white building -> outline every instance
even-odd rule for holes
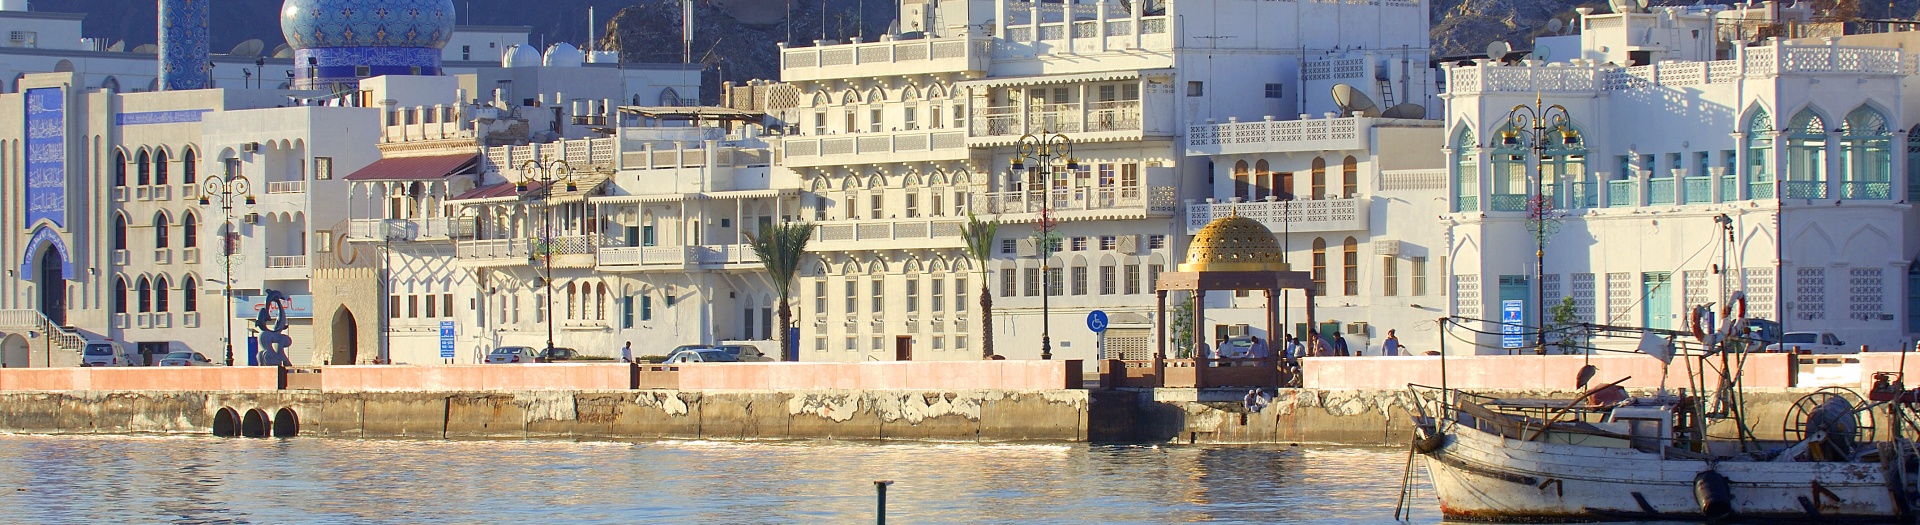
[[[1453,312],[1463,317],[1498,319],[1507,304],[1523,308],[1529,326],[1540,318],[1539,293],[1550,307],[1572,296],[1578,320],[1617,325],[1685,329],[1688,307],[1724,301],[1733,290],[1745,290],[1750,316],[1781,321],[1787,330],[1835,331],[1850,344],[1886,349],[1908,344],[1916,331],[1910,299],[1917,289],[1909,280],[1917,247],[1912,225],[1912,153],[1898,154],[1920,109],[1903,104],[1914,88],[1907,33],[1812,40],[1749,42],[1730,22],[1765,17],[1766,7],[1730,10],[1710,5],[1607,14],[1581,10],[1579,48],[1565,62],[1478,63],[1447,67],[1447,152],[1451,210],[1447,217]],[[1540,164],[1553,212],[1547,214],[1544,277],[1536,278],[1528,207],[1530,142],[1524,133],[1510,141],[1509,112],[1518,105],[1533,106],[1537,96],[1544,106],[1565,108],[1565,128],[1549,118]],[[1481,353],[1507,352],[1499,335],[1477,337]]]

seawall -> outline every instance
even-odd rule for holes
[[[1016,391],[968,390],[861,391],[829,390],[797,392],[652,390],[413,392],[338,392],[259,390],[255,391],[57,391],[0,393],[0,431],[51,434],[142,433],[454,439],[541,438],[596,440],[703,439],[852,439],[982,441],[1087,441],[1089,394],[1084,390]]]

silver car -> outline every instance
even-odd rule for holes
[[[522,346],[505,346],[493,349],[486,357],[485,362],[489,364],[536,363],[538,351],[532,347]]]
[[[157,366],[218,366],[203,355],[197,352],[172,352],[164,356],[157,362]]]

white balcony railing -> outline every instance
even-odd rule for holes
[[[1366,208],[1367,198],[1360,197],[1337,199],[1245,202],[1241,203],[1196,203],[1189,201],[1186,207],[1186,226],[1189,235],[1196,234],[1209,223],[1218,218],[1234,215],[1250,218],[1265,224],[1274,232],[1325,232],[1366,230],[1368,226]]]
[[[1093,210],[1141,211],[1153,214],[1170,214],[1175,213],[1174,188],[1165,186],[1148,188],[1136,187],[1087,187],[1053,190],[1048,192],[1030,191],[1013,191],[989,193],[975,201],[975,212],[992,214],[1007,213],[1039,213],[1044,207],[1054,213]]]
[[[927,220],[907,220],[880,222],[867,222],[855,224],[825,224],[816,228],[814,240],[823,242],[846,241],[896,241],[930,239],[959,239],[963,234],[965,219],[929,219]]]
[[[855,157],[881,155],[898,162],[935,160],[931,153],[942,152],[941,158],[965,159],[968,153],[964,132],[956,129],[897,132],[884,134],[855,134],[827,137],[792,137],[784,141],[786,165],[803,166],[856,163]]]
[[[307,192],[307,181],[295,180],[297,181],[272,181],[267,183],[266,192],[269,194],[301,194]]]
[[[307,267],[308,255],[292,255],[290,256],[268,256],[266,259],[266,267],[270,269],[294,269]]]
[[[1364,117],[1347,117],[1280,121],[1274,120],[1195,124],[1189,127],[1187,155],[1192,156],[1205,156],[1225,154],[1360,150],[1368,149],[1367,131],[1374,123],[1375,119]]]
[[[781,49],[781,79],[786,82],[801,82],[865,76],[870,76],[876,67],[884,68],[891,75],[907,75],[939,73],[985,72],[989,67],[993,39],[982,36],[959,37],[844,44]]]
[[[1895,48],[1773,44],[1741,48],[1739,57],[1733,60],[1702,62],[1667,62],[1629,67],[1596,64],[1590,61],[1576,61],[1571,64],[1558,64],[1482,65],[1447,68],[1447,92],[1459,94],[1506,92],[1511,93],[1624,91],[1659,86],[1673,87],[1733,83],[1743,78],[1763,78],[1789,74],[1838,74],[1901,75],[1905,71],[1903,51]]]
[[[349,240],[392,241],[412,241],[427,238],[471,238],[474,232],[474,225],[471,221],[454,218],[434,217],[410,219],[352,219],[349,229]]]

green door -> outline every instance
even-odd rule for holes
[[[1674,329],[1671,293],[1671,272],[1648,272],[1643,274],[1643,326],[1650,328]]]

